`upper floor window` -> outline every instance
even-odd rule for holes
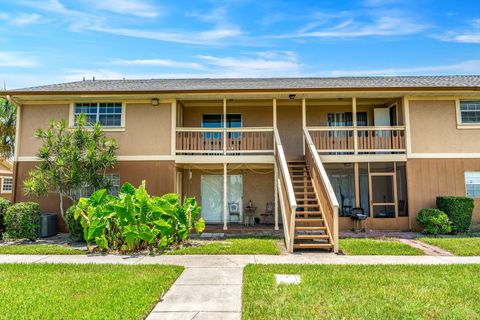
[[[476,197],[476,198],[480,197],[480,172],[465,172],[466,195],[468,197]]]
[[[9,177],[4,177],[2,180],[2,193],[11,193],[13,189],[13,178]]]
[[[223,115],[221,114],[203,114],[202,117],[202,127],[205,128],[222,128],[223,126],[223,120],[222,122]],[[229,128],[241,128],[242,126],[242,118],[241,114],[227,114],[227,120],[226,127]]]
[[[464,124],[480,124],[480,100],[471,101],[467,101],[463,100],[465,101],[460,101],[460,109],[461,123]]]
[[[87,125],[91,126],[98,122],[105,127],[122,127],[122,114],[123,112],[122,103],[117,102],[111,103],[90,103],[75,103],[74,108],[74,125],[76,125],[78,116],[83,113],[86,118]]]

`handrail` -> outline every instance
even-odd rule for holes
[[[354,129],[361,130],[369,131],[374,130],[405,130],[405,126],[315,126],[306,128],[310,131],[353,131]]]
[[[220,132],[218,133],[225,132],[269,132],[273,131],[273,127],[251,127],[229,128],[216,128],[184,127],[178,127],[174,130],[177,132]]]
[[[331,236],[331,240],[333,244],[334,252],[338,252],[339,247],[338,226],[338,212],[339,204],[329,179],[321,161],[315,146],[306,127],[304,127],[303,132],[306,146],[305,147],[305,159],[310,172],[312,181],[320,204],[322,208],[324,218],[327,223],[325,224]],[[326,196],[327,204],[320,196],[320,195]],[[319,183],[320,190],[317,190],[316,184]],[[311,157],[314,164],[310,163],[309,155]]]
[[[288,253],[293,251],[293,246],[295,227],[295,217],[297,206],[294,190],[287,163],[280,137],[277,129],[274,129],[274,135],[275,147],[274,149],[277,168],[280,168],[278,181],[279,189],[278,187],[284,233],[285,235],[285,241]]]

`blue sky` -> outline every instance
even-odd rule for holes
[[[8,89],[51,83],[88,79],[155,78],[316,76],[471,74],[480,74],[480,1],[417,0],[313,1],[227,0],[204,1],[104,0],[1,0],[0,8],[0,82],[5,82]]]

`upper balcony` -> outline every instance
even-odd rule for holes
[[[175,135],[177,156],[185,156],[190,159],[217,156],[231,156],[240,162],[248,156],[257,156],[272,157],[274,153],[274,128],[278,129],[288,156],[302,156],[303,127],[306,127],[316,148],[322,159],[338,160],[341,156],[348,157],[346,161],[354,161],[352,156],[367,158],[366,156],[388,159],[396,156],[395,161],[406,152],[406,137],[402,102],[401,98],[395,99],[366,98],[358,99],[305,99],[301,99],[213,100],[188,100],[178,101]]]

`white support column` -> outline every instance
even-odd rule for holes
[[[412,151],[411,137],[410,132],[410,119],[409,102],[409,98],[407,97],[403,97],[403,111],[405,130],[405,142],[407,158],[411,155]]]
[[[303,133],[303,128],[307,127],[306,126],[306,99],[304,98],[302,98],[302,131]],[[303,155],[305,155],[305,144],[306,143],[302,142],[303,151]]]
[[[171,156],[175,156],[176,152],[176,139],[177,115],[177,102],[175,99],[171,104]]]
[[[276,129],[277,127],[277,99],[275,98],[273,98],[273,104],[272,108],[273,112],[273,128]]]
[[[223,119],[222,117],[223,125],[223,130],[224,128],[223,135],[223,154],[226,155],[227,147],[227,137],[226,130],[225,130],[227,127],[227,100],[225,97],[223,100]]]
[[[279,207],[278,209],[279,204],[278,197],[278,168],[276,162],[274,164],[274,221],[275,225],[274,226],[274,230],[279,230],[279,224],[278,226],[279,220],[279,215],[278,217],[279,211]]]
[[[354,154],[357,155],[358,153],[358,143],[357,124],[357,104],[356,97],[353,97],[352,100],[352,120],[353,130]]]
[[[227,230],[228,208],[228,204],[227,185],[227,163],[224,163],[223,166],[224,166],[223,175],[223,198],[224,218],[224,223],[223,230]]]

